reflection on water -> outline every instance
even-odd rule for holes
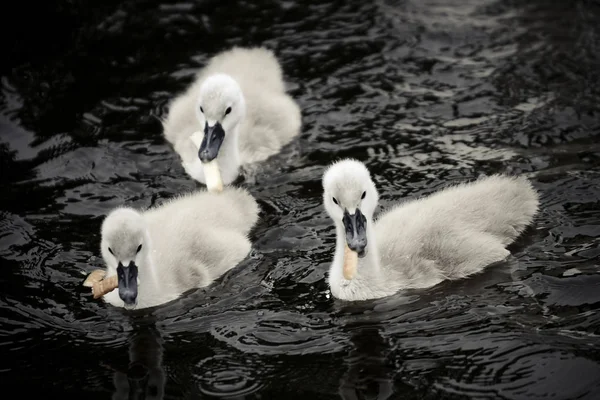
[[[348,369],[340,381],[339,395],[344,400],[355,400],[364,398],[384,400],[393,398],[393,377],[394,371],[393,367],[387,358],[388,343],[385,342],[377,327],[370,326],[363,329],[358,329],[352,332],[350,339],[355,348],[349,352],[345,360]]]
[[[226,1],[204,0],[169,4],[157,1],[109,1],[90,7],[89,2],[76,0],[33,9],[25,3],[15,4],[13,20],[22,22],[4,36],[14,41],[5,48],[0,69],[0,375],[4,387],[19,389],[19,394],[87,398],[161,398],[462,399],[596,399],[600,394],[600,273],[600,59],[600,6],[591,2],[476,0],[453,2],[404,0],[350,1]],[[189,84],[195,71],[214,53],[234,45],[264,45],[273,49],[281,59],[290,91],[303,108],[303,135],[277,156],[249,171],[239,184],[248,187],[264,211],[251,238],[255,246],[249,258],[210,287],[196,290],[162,307],[129,313],[95,301],[81,284],[86,274],[102,264],[98,251],[100,223],[109,210],[124,203],[143,208],[195,187],[162,137],[160,122],[169,101]],[[541,211],[534,224],[511,248],[514,257],[471,279],[357,304],[346,304],[332,299],[325,280],[335,241],[333,228],[321,205],[321,173],[330,162],[345,155],[366,161],[380,190],[382,209],[402,198],[415,198],[454,183],[497,172],[526,173],[541,194]]]
[[[115,391],[112,397],[113,400],[134,399],[161,400],[164,398],[164,389],[166,378],[165,370],[162,365],[163,357],[163,349],[159,332],[153,327],[143,327],[138,329],[131,335],[129,347],[129,363],[125,370],[115,370],[113,380]]]

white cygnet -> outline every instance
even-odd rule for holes
[[[363,163],[348,158],[330,165],[323,177],[324,207],[336,226],[336,248],[328,278],[331,291],[336,298],[352,301],[385,297],[404,289],[431,287],[445,280],[456,280],[480,272],[490,264],[505,260],[510,253],[507,248],[531,222],[538,209],[538,195],[526,178],[496,175],[480,179],[474,182],[449,187],[427,197],[397,204],[373,219],[379,196],[368,170]]]
[[[221,193],[212,193],[204,190],[178,196],[157,207],[144,211],[138,211],[128,207],[119,207],[107,215],[102,225],[101,253],[106,265],[106,278],[118,275],[118,288],[103,296],[104,300],[114,306],[139,309],[159,305],[177,298],[187,290],[206,286],[241,262],[250,253],[251,247],[248,235],[258,219],[259,207],[254,198],[244,189],[228,187]]]
[[[236,48],[215,55],[198,74],[195,80],[186,91],[172,101],[167,117],[163,122],[164,136],[179,155],[183,166],[188,175],[200,183],[207,184],[206,165],[216,161],[223,185],[231,184],[239,175],[241,166],[265,160],[278,152],[295,137],[299,134],[301,126],[301,114],[299,106],[286,92],[281,67],[273,52],[264,48]]]

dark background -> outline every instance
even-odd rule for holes
[[[600,279],[599,270],[600,204],[600,5],[596,2],[479,0],[463,1],[204,1],[173,3],[150,1],[71,1],[3,4],[0,73],[0,376],[3,392],[17,398],[58,395],[68,398],[127,398],[131,387],[151,398],[163,398],[307,399],[595,399],[600,397]],[[179,300],[154,309],[129,313],[93,300],[81,283],[87,273],[101,266],[99,229],[103,216],[117,205],[150,206],[197,185],[185,175],[177,156],[164,141],[158,119],[166,113],[167,102],[184,89],[211,55],[235,45],[263,45],[274,50],[282,63],[289,89],[304,110],[302,136],[260,167],[255,185],[246,184],[262,207],[261,221],[252,235],[254,250],[246,261],[210,287],[193,291]],[[334,245],[334,230],[321,205],[321,173],[331,161],[348,155],[364,161],[372,171],[385,208],[398,200],[427,194],[452,183],[498,172],[527,174],[541,194],[541,210],[532,228],[511,247],[514,258],[473,278],[354,305],[331,299],[325,280]]]

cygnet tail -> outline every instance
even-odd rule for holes
[[[482,230],[495,236],[505,245],[512,243],[532,221],[538,210],[539,202],[538,194],[526,177],[514,177],[499,175],[494,175],[472,183],[473,195],[471,205],[466,207],[472,211]]]
[[[285,88],[281,66],[273,51],[262,47],[253,47],[249,48],[233,47],[214,56],[206,67],[200,72],[205,76],[218,72],[228,74],[234,77],[243,88],[246,82],[251,82],[264,88],[281,93],[285,91]]]

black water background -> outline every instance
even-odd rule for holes
[[[152,1],[97,2],[76,0],[53,3],[13,3],[4,14],[0,91],[0,258],[0,378],[4,390],[16,389],[21,397],[36,394],[83,398],[108,398],[113,392],[126,396],[136,377],[149,394],[161,394],[164,383],[164,398],[368,398],[419,398],[593,399],[600,395],[600,279],[599,270],[600,204],[600,37],[600,6],[595,2],[511,1],[275,1],[253,2],[214,1],[163,3]],[[107,211],[123,202],[144,208],[196,186],[184,173],[175,154],[163,141],[157,117],[165,115],[167,102],[189,83],[193,74],[212,54],[233,45],[264,45],[274,50],[282,61],[290,91],[302,106],[304,126],[301,138],[262,166],[250,188],[264,210],[254,235],[255,249],[247,261],[213,285],[157,309],[131,314],[92,300],[81,284],[84,274],[101,265],[98,255],[100,221]],[[335,235],[320,202],[320,176],[327,163],[346,155],[365,161],[373,173],[385,207],[402,198],[425,195],[447,184],[497,172],[527,173],[542,194],[542,210],[531,229],[511,249],[515,258],[474,278],[358,305],[333,301],[324,282]]]

